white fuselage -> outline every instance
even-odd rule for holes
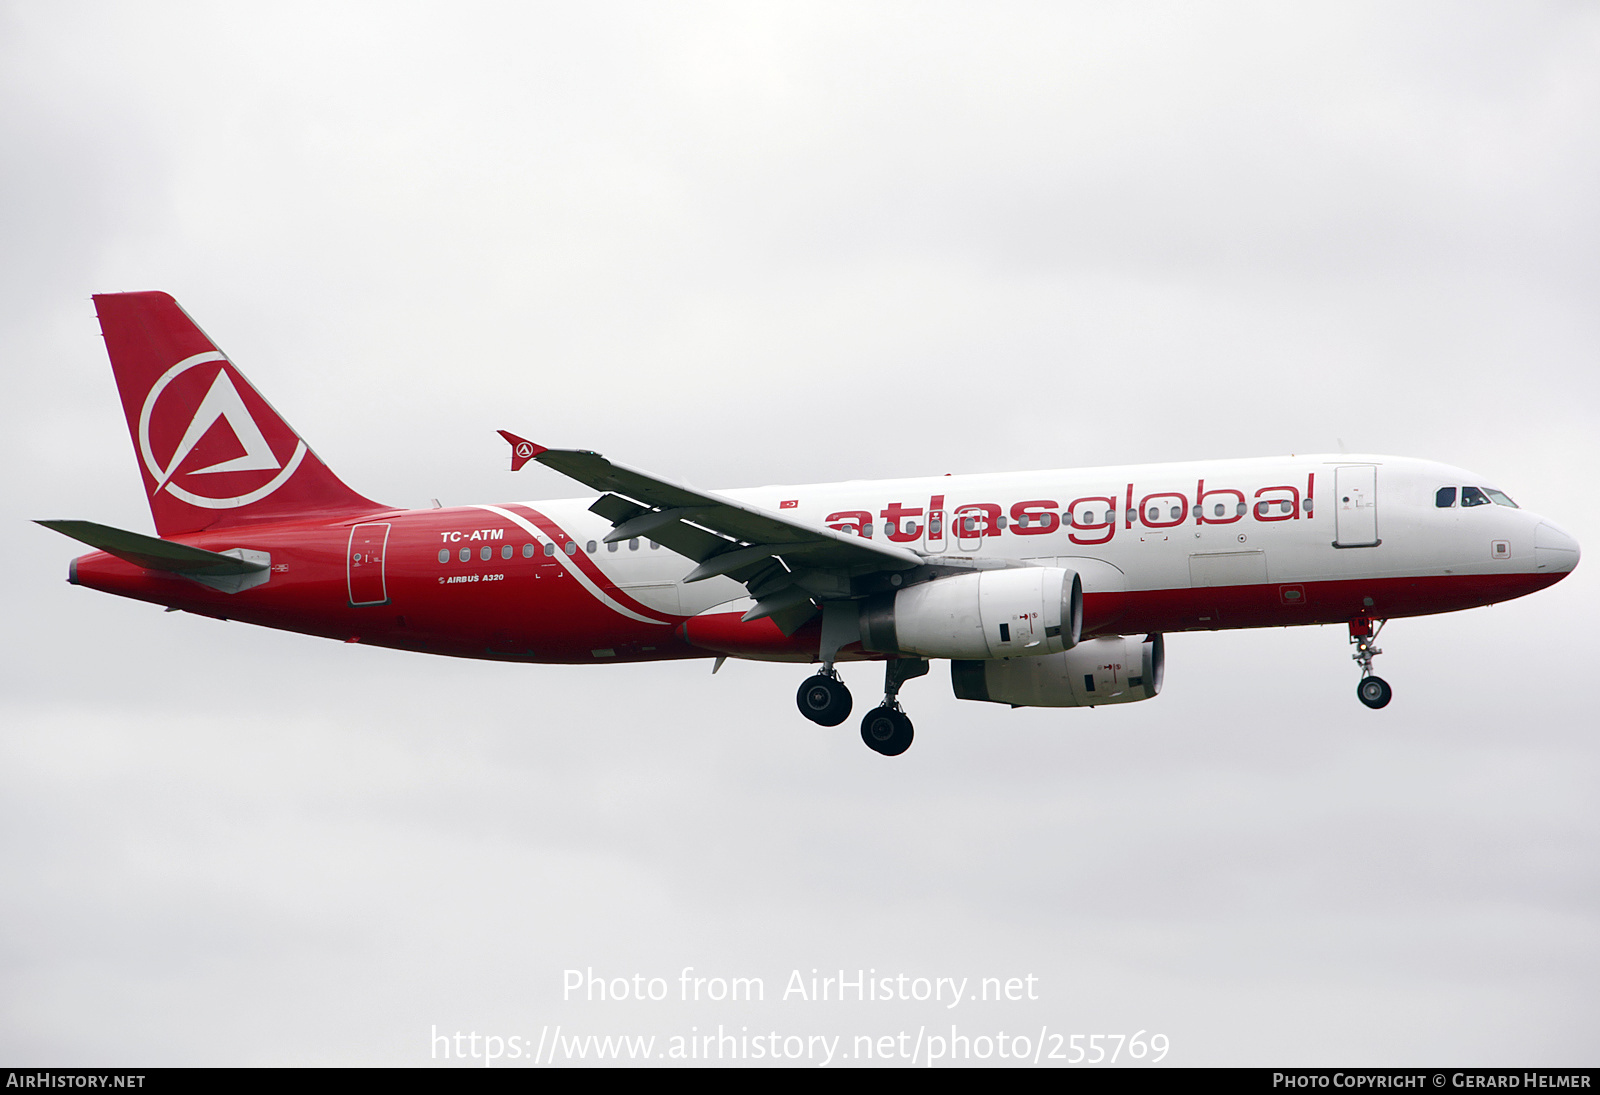
[[[803,520],[909,547],[925,556],[1012,560],[1070,567],[1081,574],[1086,595],[1270,588],[1287,617],[1259,623],[1329,622],[1352,615],[1346,603],[1317,605],[1312,590],[1338,583],[1370,583],[1376,595],[1364,594],[1354,614],[1414,615],[1500,601],[1556,580],[1577,564],[1577,543],[1537,514],[1503,504],[1462,505],[1463,489],[1495,486],[1480,475],[1432,461],[1369,455],[1315,455],[1291,457],[968,475],[737,489],[719,493]],[[609,523],[588,512],[589,498],[533,503],[584,545],[597,567],[638,601],[666,614],[695,615],[745,597],[743,586],[725,577],[684,585],[693,563],[646,540],[605,546]],[[1182,608],[1169,628],[1256,626],[1259,613],[1222,610],[1208,620],[1203,601]],[[1426,595],[1395,598],[1396,582],[1463,578],[1431,609]],[[1453,487],[1454,505],[1440,506],[1437,492]]]

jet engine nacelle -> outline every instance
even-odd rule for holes
[[[949,659],[1005,659],[1020,657],[1030,661],[1069,649],[1078,642],[1082,624],[1082,585],[1075,571],[1053,567],[1028,567],[980,571],[935,579],[867,600],[860,611],[862,645],[868,651]]]
[[[958,698],[1034,707],[1080,707],[1133,702],[1154,697],[1160,691],[1164,670],[1164,642],[1160,633],[1146,638],[1131,636],[1110,636],[1087,639],[1069,650],[1046,657],[1002,660],[952,660],[952,688]]]

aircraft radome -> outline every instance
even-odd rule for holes
[[[72,583],[198,614],[397,649],[510,662],[616,662],[729,657],[821,665],[798,689],[800,712],[825,727],[843,723],[853,704],[834,667],[842,660],[879,660],[886,666],[884,699],[861,720],[861,738],[882,755],[904,753],[914,732],[897,698],[902,685],[945,659],[956,697],[1018,706],[1085,707],[1150,700],[1162,689],[1165,632],[1322,624],[1347,625],[1359,668],[1358,699],[1372,709],[1388,704],[1391,687],[1371,671],[1378,631],[1387,619],[1463,610],[1526,595],[1561,580],[1580,559],[1576,540],[1475,473],[1421,459],[1338,454],[701,491],[581,450],[551,450],[505,431],[515,468],[536,460],[596,492],[577,499],[405,510],[367,500],[340,481],[166,293],[101,294],[94,299],[158,534],[154,537],[79,520],[39,522],[98,549],[71,562]]]

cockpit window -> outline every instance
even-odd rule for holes
[[[1437,491],[1435,503],[1437,508],[1450,508],[1454,506],[1456,501],[1456,487],[1442,487]]]
[[[1519,508],[1514,501],[1502,492],[1489,488],[1482,488],[1484,492],[1494,503],[1512,508]]]
[[[1473,486],[1464,486],[1461,491],[1461,506],[1468,507],[1491,504],[1490,500],[1481,489]]]

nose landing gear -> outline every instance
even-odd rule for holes
[[[1376,676],[1369,676],[1358,682],[1357,694],[1362,703],[1373,709],[1379,709],[1387,705],[1392,697],[1392,690],[1386,681]]]
[[[1362,677],[1357,686],[1357,694],[1360,701],[1370,709],[1381,709],[1389,703],[1392,697],[1392,689],[1387,682],[1373,674],[1372,663],[1374,656],[1383,653],[1374,643],[1386,621],[1362,617],[1349,620],[1349,641],[1355,645],[1356,651],[1351,657],[1361,666]]]

